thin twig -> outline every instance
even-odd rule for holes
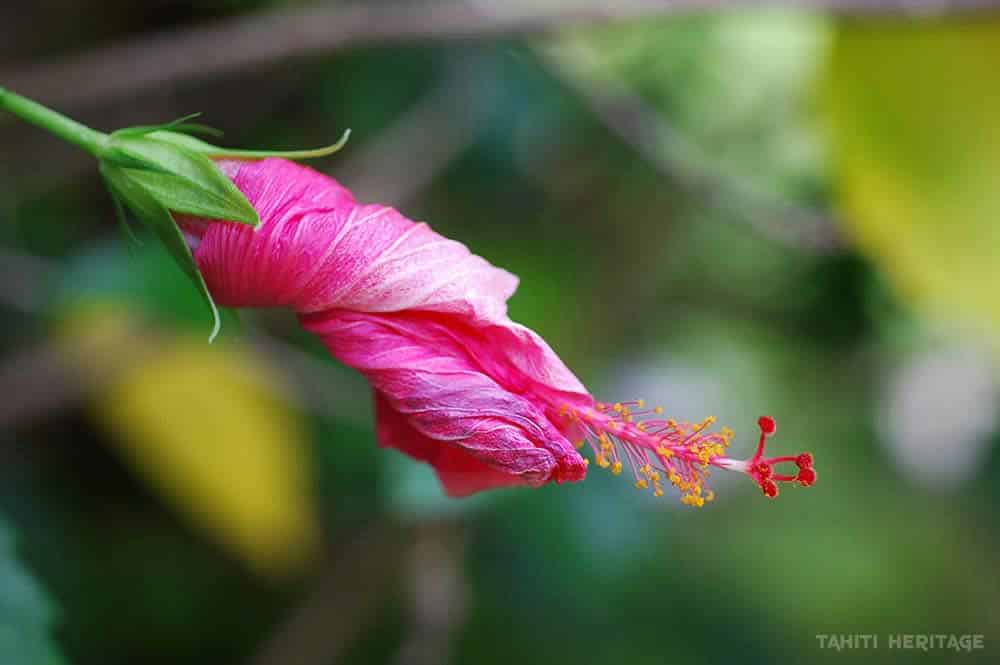
[[[353,47],[395,44],[418,41],[495,38],[507,35],[532,34],[570,26],[591,25],[693,11],[740,10],[767,7],[783,7],[861,15],[903,15],[965,12],[998,8],[997,0],[670,0],[583,0],[539,3],[532,0],[500,2],[489,16],[465,3],[435,0],[416,3],[371,3],[329,4],[301,10],[265,12],[223,20],[214,24],[169,31],[136,38],[45,63],[27,63],[0,70],[0,82],[11,89],[46,103],[63,107],[105,103],[164,86],[209,79],[291,58],[314,57]]]
[[[444,665],[450,661],[451,648],[455,633],[463,624],[466,614],[466,596],[464,568],[465,533],[462,524],[449,521],[419,523],[415,528],[406,568],[410,605],[410,627],[394,660],[400,665]]]
[[[562,51],[539,47],[534,50],[543,64],[587,105],[599,121],[659,172],[688,192],[731,217],[745,222],[758,232],[774,241],[796,249],[816,254],[828,254],[840,251],[844,244],[833,219],[821,213],[755,187],[745,180],[711,168],[703,155],[697,155],[697,149],[670,127],[657,111],[649,106],[642,97],[621,81],[604,79],[595,84],[579,73],[571,58]]]
[[[400,206],[427,186],[473,142],[483,127],[481,118],[492,102],[491,90],[483,86],[475,87],[477,77],[483,75],[476,62],[467,62],[452,68],[434,89],[410,108],[374,139],[364,144],[362,151],[336,164],[335,175],[349,185],[361,201],[387,201]]]
[[[105,387],[124,371],[148,361],[158,350],[158,342],[162,342],[162,336],[153,325],[146,322],[135,322],[98,339],[79,338],[72,348],[64,341],[45,339],[5,355],[0,366],[0,391],[5,397],[0,404],[0,429],[5,430],[50,417],[55,412],[77,406],[96,391]]]
[[[324,665],[337,662],[347,648],[375,616],[386,596],[392,593],[399,576],[407,533],[394,524],[376,523],[371,526],[326,566],[314,589],[265,642],[258,653],[250,660],[250,665]]]

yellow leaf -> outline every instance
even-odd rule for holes
[[[316,556],[320,535],[312,497],[305,432],[298,416],[281,396],[282,378],[248,349],[234,344],[207,344],[202,336],[183,337],[145,331],[113,308],[103,307],[74,315],[65,322],[63,339],[76,361],[90,372],[111,371],[112,375],[100,383],[94,406],[98,421],[107,427],[126,461],[177,510],[266,575],[293,573]]]
[[[823,88],[837,188],[846,220],[859,246],[883,268],[899,291],[929,315],[975,330],[1000,344],[1000,262],[1000,88],[1000,18],[968,20],[844,22],[837,30]]]

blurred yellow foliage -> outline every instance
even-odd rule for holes
[[[849,227],[860,247],[883,267],[902,294],[930,315],[986,335],[1000,345],[1000,153],[1000,20],[981,16],[974,20],[844,22],[838,29],[823,83],[823,96],[835,171],[834,176]]]
[[[119,309],[104,306],[77,311],[63,321],[62,339],[73,360],[98,382],[94,405],[97,418],[108,429],[126,460],[151,485],[192,522],[249,562],[259,572],[273,577],[296,572],[316,556],[319,542],[319,529],[311,492],[306,433],[299,418],[282,397],[282,377],[246,347],[230,343],[206,344],[203,335],[183,336],[143,329]]]

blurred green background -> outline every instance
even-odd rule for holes
[[[315,164],[368,200],[391,203],[521,277],[511,316],[542,334],[599,398],[643,398],[681,419],[714,415],[737,431],[736,454],[751,453],[756,416],[770,414],[779,422],[775,450],[814,452],[820,481],[767,502],[749,482],[719,478],[714,505],[686,510],[670,494],[658,501],[599,471],[579,485],[494,492],[459,501],[444,498],[430,470],[374,443],[369,393],[363,379],[335,365],[287,312],[229,312],[220,342],[206,345],[210,322],[195,292],[153,240],[135,247],[120,237],[110,200],[85,156],[34,129],[0,117],[0,664],[118,664],[551,663],[996,662],[1000,630],[1000,480],[997,352],[1000,348],[1000,15],[982,12],[917,17],[886,11],[629,12],[628,20],[591,20],[569,0],[510,3],[365,4],[211,0],[130,2],[45,0],[0,6],[0,82],[104,130],[163,121],[200,110],[233,146],[285,148],[327,144],[350,126],[354,137],[344,152]],[[889,649],[889,634],[983,634],[986,648],[967,653]],[[330,46],[295,52],[305,40],[284,18],[319,8],[331,27]],[[878,634],[880,649],[823,649],[817,635]],[[543,17],[497,33],[485,28],[518,15]],[[361,36],[343,46],[334,35],[345,24]],[[473,29],[455,30],[454,16],[476,17]]]

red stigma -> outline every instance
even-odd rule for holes
[[[816,479],[816,472],[811,468],[804,468],[799,471],[796,478],[800,485],[804,487],[812,486]]]
[[[773,417],[763,416],[758,419],[758,425],[760,429],[760,436],[757,449],[753,457],[746,461],[745,471],[760,488],[765,496],[774,499],[778,494],[778,483],[787,482],[796,482],[805,488],[815,483],[817,475],[813,467],[814,460],[812,454],[805,452],[792,456],[764,457],[766,441],[776,430],[776,425]],[[798,469],[795,475],[782,474],[775,471],[774,464],[794,463]]]

